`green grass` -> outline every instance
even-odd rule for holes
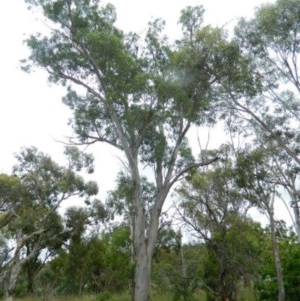
[[[59,296],[50,298],[46,301],[102,301],[100,297],[95,295],[86,295],[84,296],[79,297],[73,296]],[[123,294],[118,294],[112,295],[106,300],[102,300],[105,301],[129,301],[131,300],[131,296],[127,293],[121,293]],[[172,297],[171,294],[163,294],[163,295],[155,293],[153,296],[152,300],[155,301],[172,301]],[[40,297],[27,297],[25,298],[18,298],[14,300],[16,301],[40,301],[44,300]]]
[[[105,298],[104,294],[101,299],[101,295],[87,295],[79,297],[80,296],[60,296],[52,297],[48,299],[45,300],[50,301],[131,301],[131,297],[129,293],[125,292],[123,293],[110,295],[108,299]],[[157,292],[154,292],[152,296],[152,301],[173,301],[173,296],[171,293],[167,293],[161,294]],[[43,301],[43,297],[28,297],[24,298],[18,298],[13,301]],[[206,301],[206,296],[204,292],[203,291],[199,291],[197,300],[200,301]]]
[[[105,294],[101,295],[87,295],[79,297],[80,296],[59,296],[53,297],[44,300],[49,301],[131,301],[131,297],[128,292],[124,292],[124,293],[109,295],[109,299],[105,298]],[[240,288],[237,300],[242,301],[251,301],[256,300],[253,289],[251,288]],[[152,301],[173,301],[173,297],[171,293],[158,294],[158,292],[154,292],[152,296]],[[18,298],[13,301],[43,301],[42,297],[29,297],[25,298]],[[197,294],[197,301],[206,301],[206,295],[204,291],[200,290]]]

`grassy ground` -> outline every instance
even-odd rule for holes
[[[33,298],[33,297],[22,298],[18,298],[13,301],[131,301],[130,293],[125,292],[121,294],[109,295],[104,294],[96,295],[87,295],[79,297],[73,296],[60,296],[48,298],[43,298],[42,296]],[[239,290],[237,298],[238,301],[252,301],[257,300],[256,295],[255,297],[254,289],[250,287],[246,288],[242,286]],[[158,292],[154,292],[152,296],[152,301],[173,301],[173,297],[171,293],[159,294]],[[196,294],[196,301],[205,301],[207,300],[205,292],[200,289]]]
[[[15,299],[15,301],[130,301],[131,299],[130,295],[127,293],[122,293],[124,294],[112,295],[107,299],[103,295],[101,298],[101,295],[97,296],[93,295],[88,295],[80,297],[72,296],[65,296],[53,297],[46,299],[44,299],[40,297],[35,297],[37,298],[30,297],[19,299]],[[154,294],[152,300],[155,301],[172,301],[172,298],[171,294],[166,294],[162,295],[158,294]]]

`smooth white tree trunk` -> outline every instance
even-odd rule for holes
[[[274,206],[273,206],[275,194],[274,193],[273,199],[271,203],[267,208],[268,213],[270,221],[271,234],[272,238],[272,247],[275,264],[276,270],[277,279],[278,295],[278,301],[285,301],[285,291],[283,277],[281,261],[280,256],[279,248],[276,236],[276,228],[274,216]]]
[[[151,298],[151,268],[152,258],[157,238],[161,205],[164,201],[156,198],[155,205],[150,213],[150,220],[146,218],[144,204],[140,189],[137,185],[135,193],[136,200],[135,201],[135,206],[132,229],[133,229],[133,250],[134,274],[132,293],[132,301],[149,301]]]
[[[11,271],[8,284],[5,295],[5,301],[13,301],[14,293],[15,295],[15,290],[17,282],[18,276],[22,267],[22,263],[23,264],[19,257],[19,253],[14,259],[12,263],[11,270]]]
[[[133,236],[133,241],[134,251],[133,258],[135,270],[134,271],[134,277],[132,291],[132,297],[133,301],[149,301],[150,297],[151,285],[150,287],[151,279],[151,258],[152,256],[149,249],[149,239],[146,232],[146,221],[142,197],[140,190],[140,187],[136,187],[136,194],[134,218],[133,219],[134,223],[133,227],[134,231]]]
[[[31,259],[36,253],[39,248],[39,245],[37,244],[35,249],[26,257],[25,258],[21,258],[21,250],[24,245],[26,241],[30,239],[36,235],[43,233],[45,231],[44,229],[40,229],[28,235],[24,235],[21,230],[18,231],[16,235],[16,245],[14,254],[10,264],[10,274],[7,287],[5,289],[5,301],[12,301],[14,297],[18,278],[20,272],[22,268],[22,267],[26,261]]]
[[[295,221],[295,228],[297,235],[297,240],[300,245],[300,210],[298,206],[300,206],[298,201],[294,206],[293,209]]]
[[[150,299],[151,285],[151,258],[149,258],[149,254],[147,254],[147,248],[146,244],[140,249],[139,254],[137,254],[136,262],[134,279],[134,283],[133,300],[136,301],[149,301]]]

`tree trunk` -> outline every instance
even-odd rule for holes
[[[226,269],[224,268],[222,268],[222,271],[219,276],[220,286],[220,293],[221,301],[229,301],[232,299],[229,297],[230,293],[228,290],[228,287],[226,281],[226,275],[227,277]]]
[[[134,278],[132,290],[132,301],[149,301],[151,298],[151,268],[152,258],[157,238],[158,229],[160,212],[160,207],[151,211],[150,221],[146,218],[145,214],[145,210],[143,200],[141,194],[139,195],[139,191],[136,191],[136,196],[138,196],[141,198],[136,202],[138,205],[135,209],[135,214],[133,218],[133,238],[134,252],[133,256],[135,268],[134,274]],[[155,200],[158,202],[160,200]]]
[[[134,242],[133,240],[134,248],[134,252],[133,256],[135,269],[134,274],[133,288],[132,297],[133,301],[150,301],[151,269],[151,264],[152,254],[151,250],[150,245],[152,245],[149,240],[149,236],[146,230],[146,220],[142,198],[138,191],[136,191],[137,195],[141,199],[137,200],[138,206],[136,207],[134,219]]]
[[[14,296],[17,282],[18,276],[22,267],[22,263],[19,257],[20,256],[15,256],[15,257],[12,263],[11,272],[9,279],[9,282],[6,290],[5,297],[5,301],[12,301]]]
[[[181,241],[180,242],[180,252],[181,268],[181,275],[183,279],[187,279],[187,268],[184,256],[183,249]]]
[[[291,216],[293,223],[297,236],[297,241],[300,245],[300,202],[299,200],[300,198],[298,190],[296,189],[297,185],[294,180],[291,182],[293,185],[291,189],[288,185],[285,185],[284,187],[288,192],[292,201],[291,202],[291,206],[293,213],[294,216],[293,217]]]
[[[34,280],[33,274],[28,274],[27,279],[28,280],[27,287],[27,293],[30,295],[34,294],[34,282],[33,278]]]
[[[150,296],[151,272],[151,258],[147,252],[147,246],[146,241],[139,250],[139,254],[137,254],[135,270],[134,282],[133,301],[148,301],[150,300]]]
[[[297,235],[297,240],[300,245],[300,213],[299,202],[296,202],[293,206],[294,215],[295,221],[295,228]]]
[[[10,273],[7,286],[5,292],[5,301],[12,301],[14,297],[18,277],[23,264],[23,263],[20,257],[21,246],[22,236],[22,232],[20,229],[17,233],[16,238],[16,247],[11,264],[10,271]]]
[[[34,294],[34,279],[35,271],[32,265],[34,265],[34,262],[31,260],[27,262],[26,270],[27,274],[27,292],[30,296],[30,294]]]
[[[136,160],[135,164],[132,164],[131,172],[133,183],[134,192],[134,196],[133,219],[132,217],[133,225],[133,250],[134,272],[134,277],[132,287],[132,301],[150,301],[150,290],[151,268],[151,256],[148,249],[148,240],[146,230],[146,222],[145,211],[140,180],[139,174]]]
[[[10,274],[7,287],[5,291],[5,301],[12,301],[15,294],[15,291],[19,274],[21,270],[23,265],[34,257],[36,253],[36,250],[32,250],[31,254],[30,254],[25,258],[21,258],[21,249],[24,245],[24,243],[28,239],[29,239],[35,235],[44,232],[44,229],[40,229],[32,233],[32,234],[23,236],[22,230],[17,231],[16,238],[16,246],[15,250],[10,266]]]
[[[278,291],[278,301],[285,301],[285,292],[283,278],[281,262],[279,249],[276,237],[276,230],[274,217],[274,213],[273,204],[271,204],[271,205],[268,209],[269,214],[271,231],[272,241],[272,247],[275,264],[277,277]]]

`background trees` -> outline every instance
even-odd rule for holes
[[[197,173],[187,180],[182,187],[178,190],[181,203],[180,215],[182,220],[192,232],[197,237],[202,240],[206,248],[207,256],[203,264],[203,281],[211,300],[218,298],[222,300],[236,300],[238,287],[240,282],[244,281],[245,286],[249,285],[254,282],[257,276],[257,268],[259,261],[259,256],[261,251],[260,240],[262,235],[262,231],[259,226],[247,218],[247,211],[252,205],[245,197],[243,193],[236,184],[236,175],[235,164],[230,155],[230,149],[225,147],[225,154],[223,162],[219,161],[211,166],[204,173]]]
[[[7,235],[7,239],[12,240],[11,254],[5,263],[6,267],[6,275],[7,283],[5,287],[7,301],[12,299],[15,293],[18,276],[22,268],[26,268],[29,292],[33,292],[33,278],[36,271],[39,266],[38,261],[39,256],[43,250],[47,248],[50,252],[61,246],[63,239],[63,227],[60,215],[58,213],[58,208],[62,202],[75,196],[84,197],[88,198],[97,193],[98,189],[96,184],[92,182],[85,182],[82,177],[78,176],[73,169],[76,164],[79,170],[85,165],[89,168],[91,161],[85,162],[81,159],[86,159],[86,156],[73,156],[76,150],[73,147],[66,150],[69,160],[69,167],[62,167],[52,161],[50,157],[40,152],[34,148],[28,148],[21,151],[17,156],[18,164],[14,168],[14,176],[1,175],[2,187],[1,191],[2,209],[1,219],[3,220],[2,227]]]
[[[298,31],[299,21],[298,11],[300,6],[300,2],[296,0],[282,1],[278,0],[274,3],[261,6],[257,11],[253,19],[249,20],[241,19],[235,30],[235,40],[242,54],[252,63],[253,71],[261,80],[261,90],[254,97],[250,95],[244,98],[236,99],[231,98],[230,103],[235,112],[240,112],[235,120],[239,122],[244,120],[256,134],[263,140],[263,144],[268,146],[277,152],[276,157],[281,166],[288,166],[292,164],[299,165],[299,136],[297,130],[299,120],[298,116],[299,104],[299,35]],[[296,228],[299,223],[299,204],[291,194],[291,200],[296,222]],[[292,177],[297,178],[296,172]]]

